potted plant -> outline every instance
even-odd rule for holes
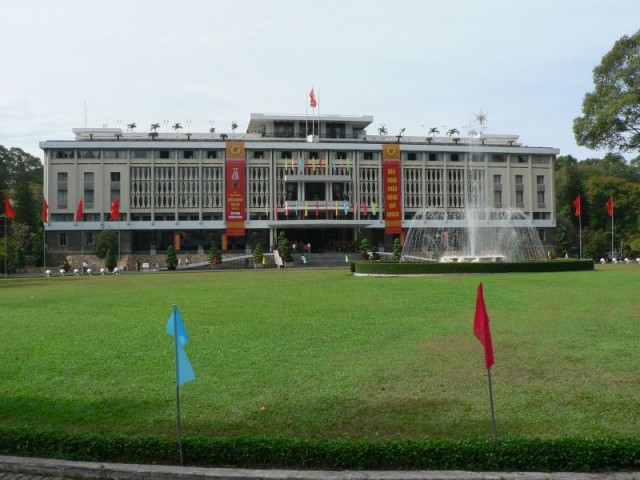
[[[175,253],[174,249],[172,245],[169,245],[167,249],[166,265],[168,270],[176,270],[178,264],[178,260]]]

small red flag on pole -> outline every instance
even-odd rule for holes
[[[576,217],[580,217],[581,215],[581,203],[580,196],[579,194],[573,202],[573,204],[575,208],[575,215]]]
[[[474,326],[473,330],[475,335],[484,347],[485,355],[485,363],[488,375],[488,379],[489,395],[492,419],[492,426],[494,443],[497,443],[497,435],[495,414],[492,389],[491,372],[491,368],[494,363],[493,349],[489,325],[489,320],[483,296],[483,290],[482,283],[479,283],[477,292],[475,316],[474,321]]]
[[[482,283],[480,283],[477,292],[474,326],[473,330],[475,335],[484,347],[486,368],[489,369],[494,365],[494,358],[492,342],[489,326],[489,320],[483,296],[483,290]]]
[[[111,208],[110,221],[114,221],[119,220],[119,214],[120,216],[119,207],[120,202],[119,201],[119,197],[116,197],[111,204]]]
[[[613,201],[612,197],[610,197],[607,202],[606,205],[608,216],[612,217],[613,215]]]
[[[78,222],[83,220],[83,199],[80,199],[78,203],[74,219],[77,223]]]
[[[5,196],[5,211],[6,217],[14,219],[16,218],[16,213],[8,196]]]
[[[43,223],[48,223],[48,209],[49,207],[47,202],[46,199],[43,202],[43,206],[42,219]]]

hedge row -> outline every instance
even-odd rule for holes
[[[483,440],[448,441],[381,441],[342,439],[330,440],[308,440],[257,438],[238,439],[192,438],[186,437],[183,441],[184,460],[187,465],[213,467],[378,470],[460,470],[483,471],[631,471],[640,469],[640,438],[556,439],[552,440],[532,439],[506,439],[496,443]],[[0,428],[0,453],[4,454],[90,461],[151,464],[178,464],[177,440],[165,437],[151,436],[133,437],[52,431],[39,431],[23,428]]]
[[[594,270],[594,260],[567,261],[527,262],[497,262],[475,263],[468,262],[458,263],[399,263],[364,261],[351,263],[351,272],[360,274],[383,275],[453,274],[474,273],[514,273],[537,272],[557,272]]]

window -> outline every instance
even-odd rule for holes
[[[498,185],[501,184],[501,175],[499,174],[494,174],[493,177],[493,181],[494,185]]]
[[[257,150],[253,152],[253,158],[256,159],[264,159],[265,157],[264,151],[258,150]]]
[[[491,157],[491,161],[493,162],[502,163],[506,162],[506,155],[502,154],[492,154]]]
[[[206,154],[208,159],[215,159],[217,158],[217,154],[218,152],[214,150],[210,150],[206,152]]]
[[[94,173],[92,172],[85,172],[84,175],[84,182],[85,188],[86,190],[87,186],[91,186],[91,188],[93,188],[94,182]]]
[[[69,199],[68,196],[68,189],[67,191],[68,181],[67,183],[68,176],[67,172],[58,172],[58,208],[67,208]]]
[[[546,239],[545,230],[543,229],[539,229],[538,232],[539,238],[543,243]]]
[[[363,159],[366,160],[374,160],[374,152],[364,152],[363,155]]]
[[[515,184],[518,185],[523,185],[523,175],[516,175],[515,178]]]
[[[94,241],[94,239],[93,232],[85,232],[84,235],[84,245],[87,246],[92,246]]]
[[[73,159],[74,157],[74,151],[54,151],[53,154],[54,158],[59,159]]]
[[[65,188],[64,190],[60,189],[58,191],[57,204],[58,208],[63,209],[68,208],[68,192]]]
[[[494,190],[494,206],[500,208],[502,205],[502,191],[500,190]]]
[[[536,177],[537,183],[536,181],[537,185],[544,185],[544,177],[543,175],[539,175]]]
[[[440,159],[440,154],[434,153],[429,153],[428,156],[428,160],[431,161],[439,161]]]
[[[417,159],[417,153],[413,152],[409,152],[408,154],[407,152],[407,160],[410,161],[416,161]]]
[[[538,191],[537,194],[537,201],[538,205],[540,208],[544,208],[545,204],[545,192],[543,191]]]
[[[58,180],[58,189],[61,190],[66,190],[68,187],[68,173],[66,172],[58,172],[57,178]]]
[[[291,159],[293,155],[292,156],[292,151],[281,151],[280,154],[280,159]]]
[[[67,246],[67,234],[63,232],[62,232],[58,234],[58,246]]]
[[[160,159],[169,159],[173,156],[171,156],[171,151],[169,150],[161,150],[157,152],[156,153],[156,157]]]
[[[294,122],[288,121],[275,121],[274,124],[274,136],[281,138],[294,138]]]
[[[451,161],[459,161],[460,159],[460,155],[456,153],[452,153],[450,156]]]
[[[333,185],[332,183],[332,200],[336,201],[339,200],[344,200],[346,199],[344,193],[345,189],[343,184],[338,183],[334,183]]]
[[[315,182],[313,183],[305,183],[305,201],[325,201],[325,183]]]
[[[184,159],[192,159],[197,158],[196,152],[193,150],[183,150],[182,153],[181,157]]]
[[[103,158],[108,159],[126,159],[127,155],[126,154],[126,150],[104,150],[103,153]]]
[[[147,150],[133,150],[133,158],[138,159],[146,159],[150,157],[150,152]]]
[[[517,190],[516,193],[516,208],[524,208],[524,192],[521,190]]]
[[[527,158],[525,156],[519,155],[517,157],[517,163],[527,163]]]

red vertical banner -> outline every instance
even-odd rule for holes
[[[382,150],[383,182],[384,208],[385,230],[385,234],[402,234],[402,217],[401,194],[401,175],[400,144],[384,144]]]
[[[226,179],[226,233],[227,237],[234,236],[245,236],[245,206],[246,202],[245,175],[246,166],[244,142],[227,142],[226,149],[225,175]]]

